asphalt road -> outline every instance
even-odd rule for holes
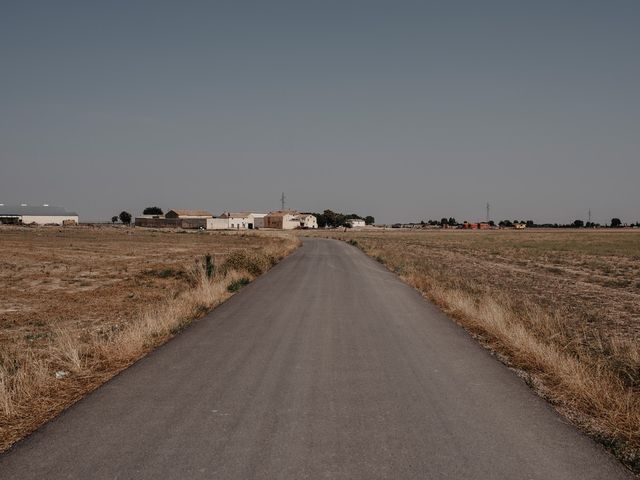
[[[393,275],[352,246],[335,241],[314,239],[215,311],[62,414],[0,458],[0,479],[189,479],[377,479],[618,479],[631,477],[611,456],[560,418],[515,375],[481,348],[460,328]]]

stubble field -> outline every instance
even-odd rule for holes
[[[244,284],[265,271],[297,247],[298,241],[289,236],[228,233],[156,231],[155,230],[106,227],[41,228],[0,227],[0,296],[3,300],[0,306],[0,451],[7,447],[157,346],[225,299]]]
[[[392,230],[328,232],[322,234],[348,241],[385,265],[432,300],[527,381],[531,387],[554,404],[558,411],[606,446],[636,472],[640,471],[640,231],[532,230],[525,231],[396,231]]]

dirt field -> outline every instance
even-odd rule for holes
[[[509,230],[483,232],[455,231],[427,231],[327,232],[323,234],[351,242],[382,263],[433,300],[521,375],[538,393],[547,398],[567,417],[603,443],[636,471],[640,470],[640,230],[536,230],[521,231]]]
[[[178,331],[194,318],[200,316],[230,295],[232,291],[264,271],[296,247],[297,241],[291,237],[263,234],[157,231],[106,226],[104,227],[40,228],[0,227],[0,296],[3,300],[0,310],[0,450],[5,448]],[[204,256],[210,254],[214,268],[207,277]]]

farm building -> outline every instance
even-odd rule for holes
[[[30,224],[41,225],[74,225],[78,224],[79,220],[78,214],[74,212],[68,212],[63,207],[46,205],[38,206],[30,206],[25,204],[14,206],[0,204],[0,223],[5,224],[32,225]]]
[[[171,209],[165,214],[165,218],[170,219],[170,218],[191,219],[200,219],[213,218],[213,216],[210,212],[202,210]]]
[[[214,218],[210,218],[206,219],[206,230],[225,230],[229,229],[229,218],[224,218],[216,217]]]
[[[252,213],[250,214],[253,225],[253,228],[257,229],[262,228],[264,228],[264,218],[265,218],[267,214],[265,213]]]
[[[135,218],[135,225],[139,227],[162,228],[205,229],[209,227],[209,220],[213,219],[213,215],[207,211],[201,210],[192,210],[172,209],[167,212],[163,218],[157,215],[145,215]]]
[[[228,224],[227,228],[239,230],[240,229],[253,229],[253,221],[250,213],[246,212],[224,212],[219,218],[228,220]]]
[[[255,213],[243,212],[237,213],[229,212],[225,212],[218,217],[207,220],[207,229],[230,229],[234,230],[257,229],[265,227],[264,226],[263,218],[268,214],[260,213]]]
[[[264,228],[287,230],[295,229],[300,227],[300,222],[298,216],[298,212],[292,211],[273,211],[264,217]]]
[[[317,218],[313,214],[305,213],[301,213],[299,216],[300,227],[306,229],[317,229],[318,227]]]
[[[290,230],[298,228],[317,228],[317,219],[314,215],[306,213],[304,214],[294,211],[275,211],[270,213],[263,217],[264,224],[264,228],[280,229],[285,230]]]
[[[491,229],[491,225],[490,224],[485,222],[473,223],[464,222],[462,226],[463,229],[480,230],[486,230]]]
[[[365,220],[361,219],[348,219],[346,222],[352,226],[350,227],[365,227],[366,225]]]

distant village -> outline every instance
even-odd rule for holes
[[[453,229],[476,230],[546,228],[640,228],[640,222],[632,223],[624,223],[618,218],[613,218],[606,224],[577,220],[569,224],[547,223],[539,224],[529,220],[503,220],[497,223],[490,220],[482,222],[459,222],[452,218],[406,223],[395,223],[390,225],[376,224],[373,216],[362,217],[356,214],[346,214],[325,210],[321,213],[305,212],[283,209],[266,213],[252,212],[224,212],[217,217],[207,210],[171,209],[165,213],[158,207],[146,207],[142,215],[133,218],[131,214],[125,211],[111,218],[111,223],[133,224],[138,227],[213,230],[246,230],[269,229],[282,230],[332,228],[380,228],[425,229]],[[5,205],[0,202],[0,224],[19,225],[47,225],[72,226],[80,223],[78,214],[59,206],[22,204],[16,205]]]
[[[135,226],[139,227],[197,229],[210,230],[249,230],[266,228],[283,230],[304,229],[318,229],[317,217],[310,213],[303,213],[291,210],[280,210],[267,213],[245,212],[225,212],[216,217],[210,212],[203,210],[172,209],[165,213],[144,214],[135,218]]]
[[[146,207],[142,215],[132,218],[131,214],[125,211],[111,218],[111,223],[133,224],[138,227],[194,229],[205,230],[243,230],[266,229],[286,230],[303,229],[314,229],[329,226],[363,227],[374,223],[373,217],[362,218],[355,214],[345,215],[326,210],[320,214],[283,209],[266,213],[252,212],[225,212],[217,216],[206,210],[172,209],[165,213],[158,207]],[[9,225],[42,226],[46,225],[69,226],[80,224],[78,214],[59,206],[22,204],[16,205],[8,205],[0,204],[0,224]]]

